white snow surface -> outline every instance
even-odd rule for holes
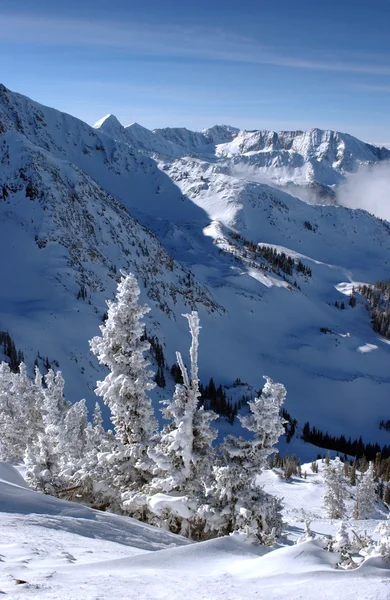
[[[296,545],[291,545],[303,532],[305,518],[311,518],[311,530],[320,535],[336,532],[337,523],[324,518],[320,502],[323,487],[321,469],[318,475],[308,474],[308,479],[283,482],[274,472],[265,472],[261,478],[267,489],[284,496],[286,518],[289,522],[286,539],[273,549],[247,544],[239,535],[198,543],[194,543],[129,518],[103,513],[34,492],[26,487],[22,478],[13,467],[0,462],[0,594],[3,598],[102,600],[109,599],[168,600],[183,599],[238,600],[243,599],[292,600],[305,599],[328,600],[336,598],[351,600],[362,598],[369,600],[386,600],[390,593],[390,563],[380,558],[371,558],[353,572],[334,568],[340,555],[324,551],[317,539]],[[359,532],[366,530],[371,534],[379,521],[372,520],[350,524]]]

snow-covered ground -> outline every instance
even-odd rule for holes
[[[305,520],[310,519],[312,532],[323,535],[336,532],[337,522],[325,519],[321,501],[323,492],[322,465],[319,461],[319,474],[311,473],[309,464],[302,467],[307,470],[307,479],[281,480],[276,473],[267,471],[260,477],[267,490],[285,498],[286,539],[273,550],[245,543],[240,535],[198,543],[192,543],[180,537],[146,525],[132,519],[95,511],[75,504],[39,494],[27,488],[20,474],[11,466],[0,462],[0,596],[13,599],[136,600],[226,600],[313,600],[387,600],[390,595],[390,563],[380,558],[369,558],[357,570],[347,571],[335,568],[339,558],[339,554],[327,552],[317,539],[295,545],[294,541],[303,533]],[[347,522],[357,532],[365,531],[372,533],[378,524],[378,520]],[[385,513],[378,508],[376,519],[384,519]]]

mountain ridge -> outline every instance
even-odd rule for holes
[[[372,331],[363,297],[352,310],[347,301],[354,285],[386,279],[390,257],[390,225],[363,211],[328,205],[310,205],[274,186],[245,177],[236,177],[226,160],[204,154],[175,156],[155,151],[144,151],[62,113],[0,87],[0,169],[1,255],[11,254],[10,264],[2,264],[0,275],[6,284],[1,295],[0,325],[12,335],[32,363],[37,351],[59,360],[71,400],[86,396],[90,408],[94,401],[93,386],[101,371],[88,353],[88,339],[97,334],[107,299],[111,299],[120,268],[133,270],[140,280],[142,300],[152,305],[148,321],[149,333],[160,338],[169,367],[175,360],[175,350],[187,353],[188,335],[182,314],[190,309],[199,309],[203,328],[200,343],[200,371],[202,380],[229,384],[238,377],[258,390],[264,373],[285,383],[288,391],[287,408],[294,417],[336,435],[343,433],[386,444],[388,434],[378,428],[379,419],[387,419],[387,403],[390,381],[387,371],[389,344]],[[292,259],[291,275],[271,261],[267,248]],[[171,392],[173,383],[167,370],[168,388],[154,391],[155,404]],[[81,285],[86,287],[86,300],[76,298]],[[347,308],[341,312],[334,304],[343,300]],[[307,271],[297,270],[299,260]],[[227,429],[220,421],[221,432]]]

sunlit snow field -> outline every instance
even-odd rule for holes
[[[388,600],[390,593],[390,563],[380,558],[370,558],[358,569],[351,571],[335,569],[340,555],[322,549],[321,542],[316,539],[295,545],[294,541],[303,533],[305,519],[311,520],[311,530],[318,535],[334,534],[339,522],[325,519],[321,499],[324,491],[321,460],[319,474],[311,473],[309,465],[303,465],[303,470],[307,470],[307,480],[293,478],[290,482],[282,481],[275,472],[265,471],[260,479],[267,490],[284,497],[286,528],[286,536],[275,549],[252,545],[237,536],[196,543],[130,519],[96,511],[29,490],[19,473],[11,466],[0,463],[0,596],[6,598],[88,600],[118,600],[122,599],[155,600],[193,600],[276,600],[280,599],[299,600]],[[379,506],[375,520],[350,522],[346,526],[360,533],[365,530],[374,536],[378,523],[386,517]],[[348,509],[352,511],[353,497],[348,500]]]

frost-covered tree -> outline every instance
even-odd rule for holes
[[[198,351],[200,326],[198,313],[194,311],[190,314],[182,315],[188,320],[192,341],[190,350],[191,368],[190,378],[180,353],[177,353],[177,360],[183,380],[183,384],[177,384],[172,400],[164,401],[163,415],[169,422],[163,429],[157,444],[149,449],[149,455],[155,464],[154,477],[147,489],[148,495],[161,494],[186,497],[191,507],[191,516],[186,518],[172,509],[171,514],[167,507],[162,514],[159,508],[152,521],[159,525],[164,521],[164,525],[174,531],[180,531],[192,536],[199,536],[195,530],[204,529],[203,519],[196,510],[204,503],[210,486],[212,465],[214,460],[214,452],[212,445],[217,433],[210,423],[218,417],[215,413],[198,406],[200,397],[198,371]],[[131,498],[128,494],[124,499],[124,504],[130,509],[139,498]],[[168,496],[165,500],[166,507],[170,504]],[[150,507],[155,506],[152,498]]]
[[[362,475],[360,483],[358,484],[356,497],[357,513],[359,519],[369,519],[372,515],[376,499],[376,487],[374,471],[374,466],[371,461],[367,470]]]
[[[60,435],[61,466],[70,476],[77,468],[77,464],[84,458],[87,442],[87,432],[88,418],[86,404],[84,399],[70,406],[63,420],[63,426]]]
[[[74,411],[70,410],[66,417],[64,425],[67,430],[68,443],[75,447],[70,453],[65,450],[64,468],[60,475],[67,482],[60,495],[69,499],[77,499],[84,504],[103,510],[109,508],[112,500],[112,493],[110,489],[111,481],[107,474],[107,464],[103,457],[108,456],[112,457],[115,453],[114,437],[111,432],[106,432],[103,427],[100,406],[96,402],[92,423],[87,423],[85,403],[82,401],[74,405]]]
[[[144,338],[144,325],[142,318],[150,310],[148,306],[138,304],[140,290],[134,275],[122,273],[116,296],[116,301],[108,303],[107,321],[100,327],[102,336],[94,337],[90,342],[91,350],[97,357],[100,363],[108,368],[109,372],[105,379],[97,383],[96,394],[101,396],[111,411],[111,416],[115,429],[115,438],[116,444],[115,455],[103,457],[107,468],[107,476],[111,478],[111,484],[119,493],[132,486],[138,489],[148,478],[149,460],[147,454],[148,446],[157,426],[148,392],[155,387],[153,372],[147,369],[149,363],[145,355],[151,345]]]
[[[59,474],[61,469],[63,449],[62,438],[64,431],[64,423],[66,415],[71,405],[64,399],[64,380],[60,371],[56,373],[51,369],[45,376],[45,387],[42,387],[41,376],[37,373],[35,381],[37,392],[42,398],[43,427],[37,438],[30,441],[27,445],[25,454],[26,474],[30,483],[38,490],[54,494],[63,486]]]
[[[194,311],[190,314],[183,315],[188,319],[192,340],[190,351],[191,363],[191,380],[184,364],[181,354],[177,352],[177,359],[183,379],[183,384],[177,384],[172,400],[164,401],[165,407],[162,411],[165,419],[171,421],[163,429],[159,442],[155,447],[150,449],[149,453],[156,465],[156,476],[151,484],[152,489],[168,492],[172,490],[179,492],[186,491],[190,492],[190,487],[207,487],[210,476],[210,461],[213,455],[212,444],[217,434],[215,429],[211,427],[211,421],[218,417],[215,413],[198,406],[200,395],[198,373],[198,342],[200,326],[198,313]]]
[[[344,517],[346,509],[345,504],[346,488],[343,473],[343,465],[338,456],[334,460],[330,460],[328,464],[325,465],[324,472],[324,481],[326,490],[324,496],[324,503],[325,509],[329,518],[340,519]]]
[[[282,384],[273,382],[269,377],[265,377],[266,383],[260,395],[249,403],[249,415],[239,416],[241,424],[253,434],[253,438],[249,440],[228,436],[221,446],[221,464],[214,468],[215,483],[214,488],[215,507],[218,514],[222,517],[218,525],[221,534],[225,534],[238,530],[261,541],[265,541],[272,532],[278,536],[282,531],[281,504],[278,499],[264,492],[257,478],[267,464],[268,457],[276,451],[275,445],[284,431],[284,420],[281,414],[281,408],[286,396],[286,390]]]
[[[11,462],[18,462],[23,455],[23,439],[25,432],[25,415],[23,414],[22,405],[17,397],[15,388],[17,375],[13,373],[7,363],[3,362],[0,365],[0,459]]]
[[[390,515],[388,515],[388,519],[380,524],[377,529],[378,533],[380,534],[380,538],[376,545],[375,549],[377,553],[381,555],[385,560],[390,560]]]
[[[0,457],[4,460],[16,463],[23,459],[24,454],[27,444],[34,440],[42,429],[42,405],[38,387],[28,376],[26,367],[23,362],[19,366],[19,372],[13,372],[7,363],[0,363]]]
[[[304,533],[300,536],[298,538],[295,543],[298,544],[303,543],[309,541],[311,541],[316,538],[316,537],[315,533],[311,530],[310,526],[310,522],[309,520],[305,520],[305,529]]]
[[[333,550],[338,551],[350,551],[351,543],[347,529],[344,521],[341,521],[340,525],[336,534],[333,545]]]

